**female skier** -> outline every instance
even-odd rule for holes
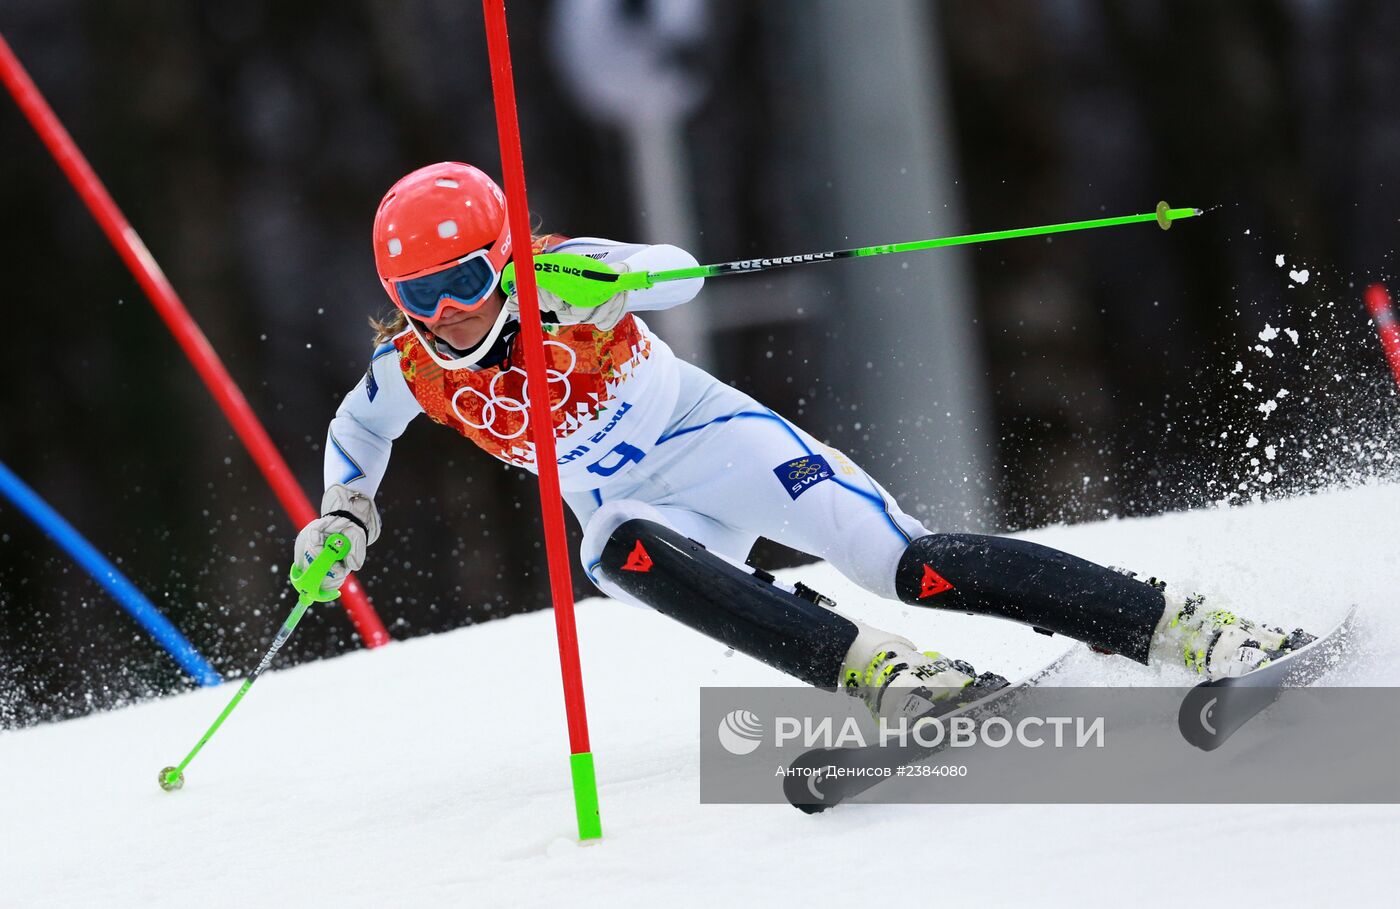
[[[419,413],[448,426],[505,463],[536,471],[528,395],[549,395],[561,488],[585,532],[580,556],[591,580],[609,596],[648,605],[812,685],[850,689],[878,715],[910,715],[970,700],[1006,680],[844,616],[831,601],[800,584],[793,589],[740,565],[762,535],[824,559],[872,594],[918,605],[1010,618],[1139,661],[1172,661],[1211,678],[1242,674],[1312,639],[1255,624],[1193,597],[1169,599],[1160,582],[1150,582],[1038,545],[995,537],[929,532],[854,462],[750,397],[676,357],[637,315],[688,303],[702,288],[701,278],[622,292],[591,308],[572,304],[546,265],[554,255],[586,256],[600,273],[695,267],[693,256],[673,246],[627,244],[592,238],[529,237],[547,267],[538,270],[540,304],[546,324],[547,389],[528,389],[516,348],[518,303],[499,286],[513,250],[503,193],[491,179],[473,166],[446,161],[413,171],[388,190],[374,219],[373,242],[378,274],[397,312],[382,326],[366,375],[347,396],[329,425],[322,516],[300,531],[294,558],[305,568],[332,533],[345,533],[353,546],[326,584],[335,587],[362,564],[381,527],[373,500],[388,464],[392,443]]]

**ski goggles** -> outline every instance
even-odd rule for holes
[[[393,285],[399,305],[408,314],[426,322],[438,320],[446,307],[470,311],[480,307],[496,287],[500,276],[490,260],[486,249],[481,249],[459,260],[452,267],[420,277],[394,281]]]

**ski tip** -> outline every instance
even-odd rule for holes
[[[1243,675],[1202,682],[1191,689],[1183,699],[1178,718],[1178,729],[1188,743],[1204,751],[1214,751],[1251,718],[1276,700],[1285,689],[1312,685],[1337,666],[1341,655],[1350,644],[1358,608],[1353,604],[1341,620],[1328,631],[1304,646]]]

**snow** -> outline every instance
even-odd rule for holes
[[[1389,905],[1400,816],[1397,806],[847,806],[810,818],[784,805],[699,805],[697,782],[698,686],[786,684],[777,673],[648,611],[594,598],[578,605],[579,629],[606,839],[586,848],[574,842],[563,713],[551,615],[533,613],[267,674],[190,768],[185,790],[167,795],[155,786],[158,769],[179,759],[233,694],[231,684],[64,723],[0,734],[0,906],[372,906],[857,905],[869,900],[967,905],[1179,906],[1185,891],[1224,906],[1276,895],[1298,905]],[[1167,577],[1175,589],[1200,590],[1246,614],[1286,625],[1327,626],[1358,603],[1365,649],[1333,684],[1400,685],[1400,566],[1394,557],[1400,485],[1370,485],[1301,499],[1041,530],[1025,536],[1103,562]],[[818,564],[789,572],[835,597],[848,611],[978,665],[1015,676],[1067,646],[1015,625],[873,600]],[[1154,670],[1080,651],[1057,680],[1061,684],[1179,684],[1185,670]]]

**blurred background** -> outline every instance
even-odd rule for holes
[[[931,527],[991,532],[1287,495],[1390,473],[1400,409],[1359,294],[1367,283],[1393,277],[1400,203],[1400,5],[1356,0],[915,2],[910,0],[516,0],[509,5],[531,206],[548,231],[688,246],[703,262],[780,255],[1148,211],[1161,199],[1209,212],[1164,233],[1150,225],[816,266],[711,282],[698,301],[649,321],[681,352],[853,456]],[[340,399],[362,376],[372,345],[367,319],[389,307],[376,279],[368,234],[379,197],[404,172],[434,160],[461,159],[500,175],[480,5],[466,0],[246,0],[242,2],[10,0],[0,10],[3,33],[179,291],[316,503],[326,425]],[[13,103],[0,101],[0,248],[13,346],[0,363],[0,458],[109,555],[226,675],[252,667],[292,603],[284,579],[295,532],[151,307]],[[391,632],[403,639],[548,606],[535,483],[426,420],[402,438],[378,501],[387,528],[360,577]],[[0,729],[68,716],[186,687],[186,678],[116,604],[6,502],[0,502]],[[295,662],[359,647],[342,609],[314,609],[283,653]],[[761,542],[756,557],[771,567],[797,563],[801,556]],[[553,641],[540,641],[541,664],[554,665]]]

